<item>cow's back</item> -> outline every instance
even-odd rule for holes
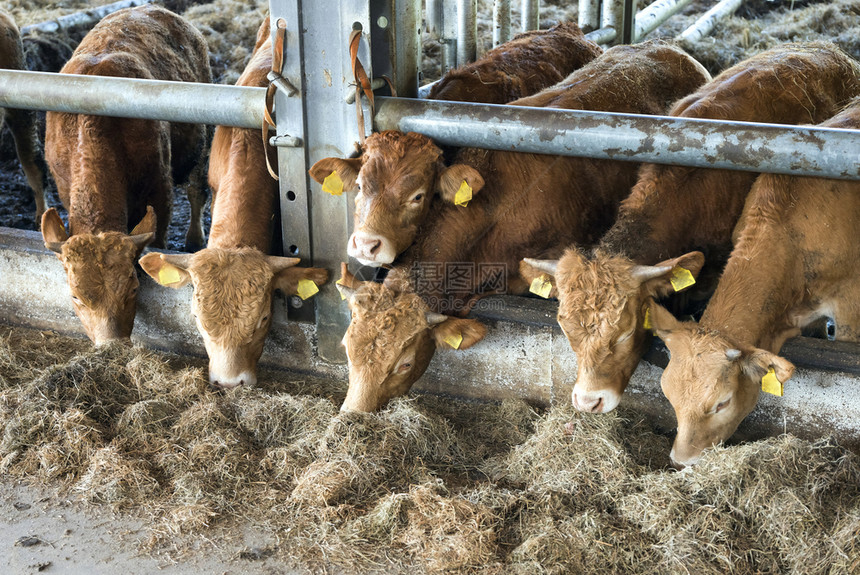
[[[669,113],[682,117],[738,121],[783,123],[788,124],[819,123],[828,119],[860,91],[860,64],[846,54],[834,44],[827,42],[810,42],[785,44],[752,57],[722,72],[700,90],[677,103]]]
[[[709,286],[731,250],[732,232],[743,208],[744,201],[758,174],[749,172],[648,164],[642,167],[639,179],[631,194],[622,204],[617,222],[602,240],[601,247],[607,252],[625,255],[638,263],[651,264],[693,250],[701,250],[706,254],[707,276],[702,283]],[[815,42],[802,44],[789,44],[761,53],[726,70],[696,92],[676,103],[669,114],[680,117],[787,124],[818,123],[832,116],[851,98],[860,92],[860,66],[831,43]]]
[[[577,25],[572,23],[561,23],[548,30],[531,31],[519,35],[510,41],[489,51],[477,61],[449,72],[431,88],[430,99],[503,104],[535,93],[558,82],[573,71],[582,67],[602,53],[602,49],[595,43],[587,39]]]
[[[651,41],[633,45],[615,46],[581,69],[574,72],[558,84],[535,95],[514,101],[510,105],[633,113],[656,115],[665,113],[673,103],[693,92],[711,79],[706,69],[697,61],[681,49],[659,41]]]
[[[60,73],[206,83],[212,82],[208,58],[208,48],[204,38],[192,25],[176,14],[154,4],[118,11],[104,18],[86,35]],[[172,123],[171,128],[171,157],[175,180],[180,181],[185,179],[198,158],[204,142],[204,128],[196,124]],[[74,122],[74,115],[66,115],[66,121]]]
[[[209,165],[209,184],[213,191],[212,222],[208,247],[230,248],[237,247],[254,247],[266,254],[270,250],[272,218],[276,208],[278,188],[277,183],[267,172],[264,146],[259,130],[222,126],[218,126],[214,134]],[[262,87],[268,85],[267,75],[272,65],[272,56],[269,20],[267,16],[258,30],[256,45],[251,58],[237,82],[237,86]]]

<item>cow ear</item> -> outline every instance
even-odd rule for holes
[[[68,235],[61,218],[55,208],[50,208],[42,214],[41,227],[45,247],[59,255],[62,253],[62,246],[64,242],[68,240]]]
[[[340,158],[330,157],[319,160],[313,165],[309,171],[312,178],[319,183],[323,184],[326,178],[334,172],[336,172],[343,183],[343,189],[349,191],[355,188],[357,179],[361,166],[361,158],[344,159]]]
[[[131,232],[130,235],[155,234],[157,225],[157,219],[153,207],[148,205],[144,216]]]
[[[438,348],[452,348],[461,350],[467,349],[479,342],[485,337],[487,330],[485,326],[477,320],[471,319],[461,319],[452,317],[431,327],[431,332],[437,347]]]
[[[313,287],[323,285],[328,279],[328,271],[321,268],[302,268],[290,266],[283,268],[276,273],[274,277],[274,287],[287,295],[300,295],[304,300],[318,291]],[[309,291],[304,287],[300,285],[303,280],[308,280],[314,284]],[[282,259],[294,259],[292,258],[279,258]]]
[[[638,265],[633,267],[631,272],[634,278],[639,279],[646,289],[648,294],[657,297],[664,297],[693,286],[704,264],[704,255],[700,252],[694,251],[675,258],[663,261],[653,266],[644,266]]]
[[[652,301],[651,300],[647,315],[650,320],[650,323],[656,335],[662,339],[667,346],[671,343],[673,336],[681,330],[682,324],[666,309],[662,306]]]
[[[139,261],[142,268],[150,277],[163,286],[174,288],[180,288],[188,284],[191,280],[191,276],[188,270],[190,263],[191,254],[183,255],[164,254],[156,252],[152,252],[143,256]]]
[[[456,164],[444,169],[440,174],[437,181],[437,190],[444,201],[455,204],[458,200],[456,196],[464,182],[471,188],[469,196],[465,201],[469,199],[484,186],[484,180],[480,174],[472,167],[464,164]]]
[[[744,372],[753,380],[758,381],[772,369],[780,382],[785,383],[792,377],[795,367],[791,362],[781,357],[766,350],[760,349],[754,349],[750,354],[744,354],[742,361]]]
[[[558,293],[555,278],[559,260],[540,260],[529,258],[524,258],[519,265],[519,274],[530,286],[536,279],[548,277],[552,285],[550,292],[545,297],[549,298],[556,297]]]

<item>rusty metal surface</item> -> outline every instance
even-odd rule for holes
[[[22,71],[0,70],[0,107],[147,119],[253,128],[260,129],[265,101],[265,88],[243,87],[209,84]]]
[[[423,133],[440,144],[608,159],[823,177],[854,180],[860,179],[860,130],[850,130],[694,119],[600,112],[548,109],[391,98],[379,98],[375,129],[380,130],[393,129]]]

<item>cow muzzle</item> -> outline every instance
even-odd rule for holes
[[[606,413],[615,409],[621,400],[621,395],[611,390],[587,391],[578,391],[575,387],[572,393],[572,402],[574,407],[579,411],[593,413]]]
[[[392,263],[397,255],[391,241],[383,236],[376,234],[372,234],[360,231],[355,231],[348,242],[348,255],[354,258],[364,265],[377,267],[381,265]]]

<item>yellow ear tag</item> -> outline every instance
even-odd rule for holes
[[[166,286],[180,281],[181,277],[179,271],[174,266],[167,264],[169,265],[164,265],[159,269],[158,276],[158,282],[162,285]]]
[[[778,396],[783,396],[784,388],[783,384],[777,377],[773,368],[770,368],[765,376],[764,375],[761,381],[762,387],[762,391]]]
[[[313,281],[306,279],[301,279],[298,284],[297,290],[297,294],[304,300],[308,299],[315,294],[319,292],[317,285]]]
[[[472,198],[472,189],[464,179],[455,195],[454,201],[455,205],[466,207]]]
[[[344,283],[342,282],[342,278],[336,281],[336,285],[341,285],[346,287]],[[339,293],[342,301],[346,300],[346,298],[340,290],[338,290]]]
[[[695,284],[695,279],[690,271],[677,265],[672,271],[672,275],[670,281],[673,287],[676,292]]]
[[[342,195],[343,189],[343,183],[337,171],[333,171],[323,180],[322,190],[330,194],[337,196]]]
[[[540,276],[535,278],[532,282],[529,289],[530,292],[544,298],[548,298],[553,287],[550,278],[545,273]]]
[[[449,335],[444,338],[444,342],[451,346],[454,349],[459,349],[460,346],[463,340],[463,335],[459,333],[456,335]]]
[[[644,317],[643,322],[643,328],[649,330],[653,328],[653,326],[651,322],[651,315],[650,308],[646,308]]]

